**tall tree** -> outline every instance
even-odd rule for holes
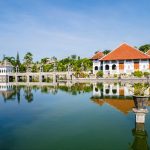
[[[26,66],[27,67],[28,67],[32,64],[33,58],[33,57],[32,53],[29,52],[28,51],[24,57],[24,62]]]
[[[16,61],[16,65],[20,66],[20,60],[19,53],[17,51]]]
[[[150,50],[150,44],[146,44],[139,47],[140,52],[141,51],[145,53],[149,50]]]

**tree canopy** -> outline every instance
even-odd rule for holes
[[[149,50],[150,50],[150,44],[146,44],[139,47],[140,52],[141,51],[145,53]]]
[[[110,50],[105,50],[104,49],[103,54],[106,55],[112,51]]]
[[[27,67],[29,67],[30,64],[32,64],[33,58],[33,54],[29,52],[27,52],[24,57],[24,62]]]

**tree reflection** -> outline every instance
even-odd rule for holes
[[[132,135],[134,136],[134,140],[131,146],[132,149],[135,150],[149,150],[148,141],[147,143],[148,139],[148,135],[145,129],[145,121],[146,113],[148,113],[147,107],[148,103],[148,98],[142,97],[137,97],[133,96],[134,100],[135,108],[133,108],[133,112],[135,113],[135,127],[132,131]]]
[[[146,131],[143,123],[136,123],[136,126],[135,127],[132,131],[132,135],[134,136],[134,140],[131,146],[132,149],[135,150],[149,150],[148,141],[147,143],[148,139],[148,135]]]
[[[26,95],[24,95],[26,100],[30,103],[31,102],[33,101],[33,97],[32,88],[28,86],[27,85],[24,89],[24,94]]]

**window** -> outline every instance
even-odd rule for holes
[[[109,94],[109,89],[106,89],[105,92],[107,94]]]
[[[105,70],[109,70],[109,65],[105,65]]]
[[[116,89],[112,89],[112,93],[115,94],[117,93],[117,90]]]
[[[116,70],[116,65],[114,63],[112,66],[112,70]]]
[[[95,92],[98,92],[98,88],[95,88]]]
[[[98,66],[95,66],[95,70],[98,70]]]

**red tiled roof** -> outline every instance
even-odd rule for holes
[[[92,101],[100,105],[101,106],[106,103],[118,110],[124,113],[124,114],[128,114],[128,112],[130,112],[134,106],[134,101],[132,100],[125,99],[127,100],[123,99],[102,99],[104,100],[98,99],[93,99]]]
[[[149,50],[145,53],[148,55],[150,55],[150,50]]]
[[[96,60],[100,59],[105,55],[101,52],[98,52],[90,59],[95,60]]]
[[[140,59],[150,59],[150,56],[149,56],[146,54],[137,49],[126,44],[123,44],[120,46],[119,47],[108,54],[101,59],[99,60],[125,60]]]

